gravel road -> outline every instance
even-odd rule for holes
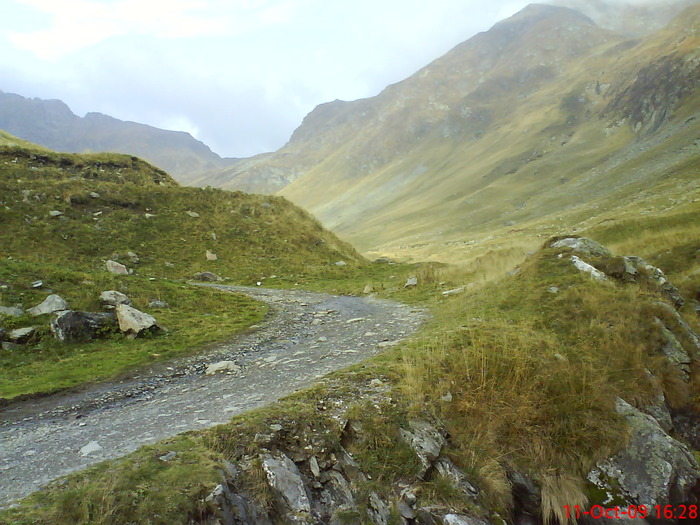
[[[416,332],[427,316],[426,312],[399,303],[368,297],[347,297],[301,291],[200,284],[228,291],[241,292],[268,303],[272,312],[259,327],[201,355],[154,366],[125,379],[35,400],[16,402],[0,410],[0,508],[38,489],[51,480],[99,461],[122,456],[142,446],[187,430],[206,428],[226,421],[236,414],[265,405],[312,383],[321,376],[374,355]],[[241,369],[237,372],[205,375],[206,366],[221,361],[234,361]]]

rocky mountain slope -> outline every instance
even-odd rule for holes
[[[542,233],[556,233],[558,224],[596,215],[633,201],[641,184],[650,188],[672,174],[686,181],[692,176],[697,150],[700,72],[698,64],[700,6],[694,5],[664,29],[637,41],[596,26],[589,18],[571,9],[535,4],[457,47],[404,81],[389,87],[376,97],[350,102],[335,101],[318,107],[306,117],[287,145],[277,152],[250,159],[205,182],[248,191],[278,191],[318,216],[322,222],[364,251],[377,254],[458,261],[472,243],[514,228],[528,230],[533,238]]]
[[[133,122],[127,122],[99,113],[89,113],[84,117],[76,116],[66,104],[59,100],[30,99],[17,95],[0,91],[0,129],[21,138],[61,152],[112,152],[136,155],[169,172],[179,181],[185,183],[196,175],[235,163],[237,159],[223,159],[209,149],[206,145],[184,132],[167,131],[150,126]]]

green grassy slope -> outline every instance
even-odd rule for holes
[[[136,307],[152,314],[169,332],[158,337],[129,341],[118,335],[100,343],[59,344],[49,335],[50,316],[1,319],[6,330],[27,326],[38,327],[34,342],[18,349],[0,351],[0,397],[9,398],[22,394],[47,392],[113,376],[153,362],[201,350],[207,344],[222,340],[260,320],[267,309],[249,298],[184,287],[181,282],[203,271],[212,271],[233,282],[251,285],[260,281],[289,286],[312,277],[329,278],[368,264],[349,246],[321,227],[311,216],[282,198],[256,196],[223,191],[180,187],[169,175],[135,157],[113,154],[78,155],[55,153],[2,133],[0,149],[0,305],[20,305],[26,309],[40,303],[51,291],[63,297],[74,310],[99,311],[99,292],[116,288],[130,296]],[[117,258],[135,273],[121,277],[107,272],[104,261]],[[148,305],[155,299],[167,301],[169,308],[155,310]],[[333,263],[345,260],[348,265],[340,269]],[[207,251],[216,254],[217,260],[207,260]],[[36,280],[44,283],[39,289],[31,286]],[[134,251],[138,262],[127,255]]]

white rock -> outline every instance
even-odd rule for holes
[[[200,217],[200,215],[196,212],[190,211],[185,212],[191,217],[196,218]]]
[[[209,250],[207,250],[205,256],[207,261],[213,261],[217,260],[217,255]]]
[[[607,276],[602,272],[597,269],[591,265],[583,261],[577,256],[571,256],[571,260],[576,268],[583,272],[589,273],[594,280],[601,281],[607,281]]]
[[[99,297],[102,306],[108,309],[114,309],[117,305],[121,304],[132,305],[131,300],[124,294],[118,291],[114,290],[102,291]]]
[[[417,285],[418,283],[417,277],[409,277],[406,282],[404,286],[405,288],[418,286]]]
[[[35,317],[41,315],[69,309],[68,303],[59,296],[55,294],[50,294],[43,302],[27,311],[31,315]]]
[[[111,273],[122,275],[128,275],[129,273],[128,269],[122,264],[112,260],[108,260],[106,263],[106,269]]]
[[[13,330],[8,333],[7,338],[10,342],[19,343],[24,343],[33,335],[35,331],[35,327],[26,327],[24,328],[18,328]]]
[[[136,336],[143,331],[153,327],[157,327],[157,323],[154,317],[137,309],[125,304],[120,304],[116,306],[116,314],[120,330],[127,334]]]
[[[52,217],[58,217],[63,215],[63,212],[57,210],[53,210],[49,212],[49,216]]]
[[[92,441],[81,448],[79,452],[81,456],[87,456],[92,453],[98,452],[102,450],[102,448],[97,441]]]
[[[346,266],[347,264],[346,262],[341,260],[342,261],[337,261],[335,264],[336,266],[341,267]]]
[[[465,290],[465,286],[462,286],[455,289],[449,290],[442,292],[443,297],[444,296],[448,296],[457,295],[463,293]]]
[[[215,363],[208,366],[205,371],[205,375],[212,375],[221,372],[232,372],[237,373],[241,371],[241,367],[233,361],[224,361]]]

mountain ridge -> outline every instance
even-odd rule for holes
[[[97,112],[89,112],[83,117],[74,114],[66,103],[56,99],[27,98],[17,94],[0,91],[0,128],[21,138],[61,152],[79,153],[94,152],[114,152],[139,156],[172,174],[181,182],[185,183],[197,174],[214,170],[234,163],[239,159],[223,159],[209,148],[186,132],[165,130],[132,121],[125,121]]]
[[[545,227],[556,234],[556,217],[575,204],[605,197],[604,182],[598,177],[599,189],[573,199],[561,185],[581,177],[612,156],[634,150],[641,153],[638,143],[669,127],[669,145],[678,140],[678,150],[693,142],[693,119],[689,130],[681,124],[698,112],[692,95],[697,88],[697,6],[692,7],[663,30],[641,39],[630,39],[595,25],[589,18],[568,8],[534,5],[459,45],[407,79],[384,89],[378,96],[351,102],[334,101],[313,110],[280,151],[256,157],[254,166],[244,161],[234,168],[233,178],[222,187],[256,190],[255,180],[264,180],[265,192],[275,185],[281,193],[318,216],[322,222],[371,255],[403,256],[446,260],[463,255],[444,245],[461,242],[512,223],[532,222],[532,229]],[[547,209],[530,208],[549,194]]]

